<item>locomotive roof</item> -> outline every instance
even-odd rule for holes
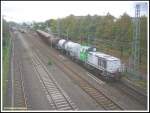
[[[100,52],[89,52],[95,55],[96,56],[109,60],[121,60],[118,58],[113,56]]]

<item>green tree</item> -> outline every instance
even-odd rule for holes
[[[133,30],[132,30],[133,28],[133,24],[132,19],[128,14],[124,13],[119,19],[118,18],[115,24],[116,29],[115,33],[115,37],[117,37],[117,40],[124,42],[128,42],[132,40],[133,34]]]
[[[52,32],[56,33],[57,31],[57,21],[53,19],[50,19],[49,22],[49,24],[48,24],[51,29]]]
[[[121,53],[121,58],[123,54],[123,51],[128,51],[128,54],[130,54],[131,50],[131,44],[133,36],[133,21],[132,19],[128,14],[124,13],[120,18],[116,20],[114,28],[114,32],[115,40],[119,42],[120,42],[122,43],[118,43],[117,42],[116,47],[120,49]]]
[[[111,39],[112,37],[113,31],[112,33],[113,29],[112,31],[114,24],[114,19],[116,18],[109,13],[107,13],[107,15],[100,18],[98,24],[97,28],[96,29],[96,35],[98,38],[107,39]]]

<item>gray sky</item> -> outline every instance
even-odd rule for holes
[[[65,17],[71,14],[78,16],[84,16],[88,14],[93,15],[97,14],[98,15],[106,15],[107,13],[108,12],[113,15],[113,16],[118,17],[124,13],[125,12],[131,16],[134,16],[135,8],[134,10],[135,4],[138,2],[130,1],[87,1],[3,1],[1,2],[2,10],[2,15],[4,15],[4,18],[9,21],[22,22],[30,22],[35,21],[37,22],[44,21],[51,18],[51,19],[55,19]],[[148,15],[147,9],[143,8],[141,13],[144,14]]]

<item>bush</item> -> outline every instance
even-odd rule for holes
[[[52,63],[50,59],[48,62],[48,65],[52,65]]]

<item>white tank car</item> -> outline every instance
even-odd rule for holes
[[[65,49],[69,54],[71,56],[76,58],[78,54],[78,52],[80,49],[81,45],[77,43],[70,41],[65,44]]]
[[[102,72],[101,75],[102,73],[104,77],[105,76],[112,77],[112,78],[120,76],[121,68],[121,61],[120,59],[106,54],[101,52],[89,52],[88,54],[87,63],[92,66],[96,68]]]
[[[66,41],[65,39],[60,39],[62,40],[59,40],[57,45],[58,49],[63,49],[63,46]]]
[[[71,45],[75,42],[69,41],[65,43],[64,48],[67,52],[69,52],[70,46]]]

